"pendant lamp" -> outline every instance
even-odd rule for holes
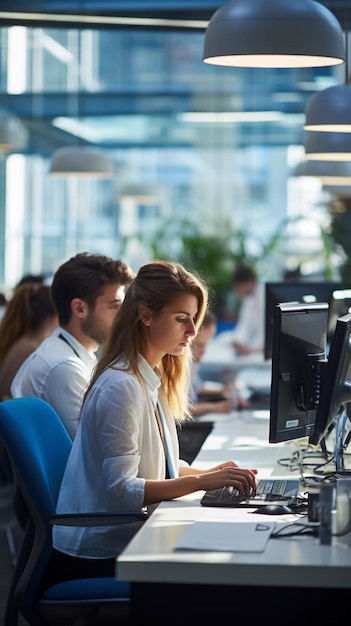
[[[351,133],[351,84],[344,84],[331,87],[317,93],[308,101],[306,111],[306,121],[304,129],[310,131]]]
[[[11,116],[5,112],[0,114],[0,152],[7,152],[22,151],[27,146],[28,140],[28,132],[22,123],[18,118]]]
[[[343,31],[336,17],[324,6],[313,0],[231,0],[215,12],[208,25],[205,35],[203,61],[207,64],[242,67],[292,68],[297,67],[317,67],[337,65],[344,62],[345,56]]]
[[[82,141],[83,135],[79,123],[75,129],[71,133],[77,137],[77,143],[67,146],[59,148],[52,156],[50,164],[50,175],[62,177],[112,178],[113,174],[113,165],[109,158],[100,150]],[[81,68],[83,64],[81,57],[81,38],[83,34],[78,31],[72,34],[71,44],[74,62],[70,68],[72,82],[75,78],[75,91],[68,98],[67,108],[69,109],[69,117],[74,120],[81,121],[81,115],[80,96],[81,86],[80,82],[81,76]]]
[[[324,185],[333,186],[344,186],[351,185],[351,162],[318,161],[310,160],[305,160],[297,164],[293,170],[293,176],[300,177],[317,177]]]
[[[351,133],[335,132],[329,132],[307,131],[305,135],[304,145],[305,149],[305,157],[309,160],[336,161],[351,161]]]
[[[327,192],[331,195],[339,197],[350,197],[351,195],[351,180],[348,185],[338,186],[325,185],[323,186],[323,190]]]
[[[349,70],[348,66],[349,58],[349,38],[347,30],[345,33],[345,51],[346,55],[345,68],[345,84],[333,86],[326,89],[313,95],[307,104],[306,111],[306,120],[304,129],[309,131],[332,132],[351,132],[351,87],[349,79]]]
[[[50,175],[65,177],[72,176],[76,176],[94,178],[112,178],[113,174],[113,167],[112,163],[103,152],[99,150],[81,146],[69,146],[58,149],[52,156],[50,167]]]

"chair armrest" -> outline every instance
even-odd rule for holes
[[[136,512],[106,513],[83,513],[61,514],[54,515],[49,520],[50,525],[56,525],[84,527],[105,526],[109,526],[134,523],[140,521],[146,521],[148,514],[146,511],[140,511]]]

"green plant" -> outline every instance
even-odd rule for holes
[[[228,220],[219,223],[209,232],[190,220],[184,220],[176,223],[172,220],[163,224],[148,244],[151,249],[153,257],[179,261],[188,268],[194,270],[205,280],[209,287],[212,305],[219,317],[224,315],[228,293],[231,289],[231,277],[236,264],[243,263],[249,265],[256,271],[258,262],[270,255],[279,246],[281,227],[276,230],[271,238],[261,246],[260,253],[257,257],[249,252],[249,244],[250,236],[247,230],[233,226]]]
[[[336,272],[342,281],[345,285],[351,285],[351,198],[345,197],[337,197],[327,204],[331,217],[330,222],[326,231],[322,232],[322,239],[324,247],[327,271],[326,275],[332,281],[335,277]]]

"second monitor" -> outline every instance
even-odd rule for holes
[[[273,322],[275,307],[278,303],[297,302],[308,304],[319,302],[329,303],[328,333],[327,340],[328,341],[335,326],[336,318],[348,311],[341,308],[344,301],[340,298],[334,301],[334,292],[341,293],[342,286],[340,282],[322,281],[301,281],[295,282],[286,281],[282,282],[269,282],[265,284],[265,342],[264,351],[266,360],[272,358]]]
[[[323,378],[323,383],[320,400],[317,411],[315,422],[309,438],[309,443],[313,445],[319,444],[321,439],[325,437],[329,429],[343,413],[348,415],[347,406],[351,401],[351,314],[347,314],[337,319],[335,331],[330,347]]]
[[[320,397],[321,387],[320,371],[325,362],[328,318],[328,303],[284,303],[275,306],[272,361],[269,442],[275,443],[309,436],[314,425]]]

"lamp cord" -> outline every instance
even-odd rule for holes
[[[345,82],[347,85],[350,81],[349,70],[349,39],[348,28],[350,13],[349,8],[349,4],[348,2],[344,4],[344,8],[345,40]]]
[[[346,30],[345,37],[345,68],[346,80],[346,84],[350,83],[349,70],[349,35],[348,30]]]

